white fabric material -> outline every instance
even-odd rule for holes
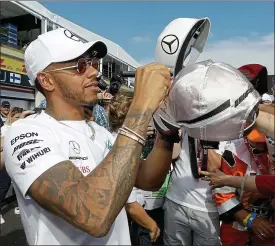
[[[154,192],[148,191],[144,191],[140,190],[144,197],[144,209],[149,210],[157,209],[158,208],[162,208],[165,200],[165,196],[167,192],[169,185],[171,173],[169,171],[169,174],[167,175],[165,180],[162,186],[159,190]],[[172,165],[171,166],[172,168]]]
[[[186,67],[177,75],[173,83],[169,94],[154,115],[160,116],[155,118],[159,126],[164,123],[170,126],[180,127],[181,125],[187,131],[189,136],[198,139],[212,141],[222,141],[238,139],[243,137],[246,122],[252,123],[256,118],[256,107],[259,103],[261,99],[259,94],[245,76],[239,71],[233,67],[227,64],[206,60],[208,61],[199,62]],[[199,119],[223,105],[228,105],[224,109],[217,113],[204,119]],[[184,122],[195,120],[195,122]]]
[[[266,102],[271,103],[274,101],[274,95],[271,95],[266,93],[262,95],[262,101]]]
[[[37,39],[30,43],[25,52],[24,57],[25,64],[28,76],[33,83],[36,78],[38,73],[45,69],[49,64],[72,60],[80,56],[84,53],[91,48],[93,48],[94,56],[99,58],[103,58],[107,53],[107,48],[105,44],[100,41],[96,41],[84,43],[77,37],[69,31],[63,28],[61,28],[39,35]]]
[[[257,173],[258,171],[257,165],[253,157],[248,150],[243,138],[241,139],[237,139],[232,141],[228,141],[223,143],[223,150],[220,148],[221,155],[224,151],[225,150],[227,150],[231,152],[241,160],[245,163],[249,164],[248,165],[248,171],[250,172]]]
[[[142,191],[143,195],[144,195],[145,203],[144,209],[147,210],[151,210],[155,209],[160,208],[163,206],[165,198],[163,197],[154,197],[153,194],[155,192],[146,191]]]
[[[169,187],[166,196],[168,198],[174,202],[187,207],[201,211],[208,212],[217,212],[217,209],[215,205],[215,202],[212,197],[212,192],[208,182],[206,181],[195,179],[192,174],[190,162],[188,140],[188,136],[184,130],[183,133],[183,139],[182,148],[178,160],[177,160],[173,170]]]
[[[38,115],[33,115],[23,120],[16,121],[12,126],[5,137],[4,145],[5,157],[5,162],[7,171],[11,178],[15,189],[21,214],[21,218],[29,245],[129,245],[130,241],[127,217],[124,209],[120,212],[107,236],[100,238],[95,238],[77,229],[62,219],[48,212],[42,208],[31,198],[27,196],[27,192],[33,182],[43,173],[60,162],[70,159],[73,163],[81,172],[85,176],[89,174],[104,158],[111,148],[114,138],[107,130],[93,122],[92,123],[96,133],[94,141],[89,138],[91,134],[91,130],[85,121],[70,121],[58,122],[43,112]]]
[[[1,132],[0,133],[1,133],[1,137],[5,137],[5,136],[7,132],[10,127],[10,126],[4,124],[1,128]]]
[[[133,189],[126,203],[128,204],[132,203],[137,202],[137,193],[136,189]]]

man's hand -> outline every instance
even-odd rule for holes
[[[160,234],[160,230],[157,224],[155,223],[151,226],[153,227],[149,229],[150,233],[150,238],[152,243],[156,242],[156,241],[158,238]]]
[[[158,107],[164,98],[168,93],[171,85],[170,80],[170,72],[168,68],[163,65],[156,63],[152,63],[143,67],[139,67],[136,71],[134,95],[132,104],[142,105],[148,107],[154,112]]]
[[[274,233],[275,233],[274,229],[274,225],[270,222],[264,219],[260,218],[255,218],[252,223],[252,230],[253,232],[259,239],[264,240],[269,240],[274,238]]]

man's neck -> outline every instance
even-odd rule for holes
[[[74,121],[83,120],[85,119],[84,114],[84,109],[82,106],[78,105],[72,105],[66,102],[56,102],[52,103],[52,102],[47,100],[47,106],[45,112],[55,119],[59,121],[71,120]]]

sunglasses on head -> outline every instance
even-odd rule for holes
[[[100,64],[100,60],[97,58],[96,57],[89,59],[81,58],[77,61],[76,65],[60,68],[47,71],[45,72],[51,72],[64,70],[71,69],[76,69],[79,74],[81,74],[85,73],[88,67],[91,66],[97,70],[99,70]]]

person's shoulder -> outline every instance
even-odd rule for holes
[[[26,130],[24,129],[30,130],[34,127],[37,129],[42,129],[47,128],[48,123],[44,121],[46,120],[44,119],[39,115],[35,114],[27,117],[23,119],[20,119],[16,121],[10,126],[10,130],[14,131],[19,130]]]
[[[49,136],[51,132],[51,128],[48,123],[47,120],[41,118],[38,114],[35,118],[35,116],[29,117],[15,121],[9,128],[5,136],[5,142],[9,142],[13,143],[13,141],[20,142],[19,140],[24,140],[22,139],[36,137],[40,136],[46,139],[48,134]]]

